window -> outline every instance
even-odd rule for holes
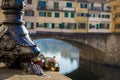
[[[66,7],[72,8],[72,3],[68,3],[70,2],[66,3]]]
[[[47,28],[52,28],[52,23],[44,23],[44,27]]]
[[[105,15],[102,15],[102,18],[105,18]]]
[[[33,23],[31,22],[26,22],[25,25],[27,29],[33,29]]]
[[[99,29],[99,24],[96,24],[96,29]]]
[[[99,18],[101,18],[101,15],[99,13]]]
[[[88,14],[88,17],[92,17],[92,14]]]
[[[64,17],[68,17],[68,12],[65,12],[64,15]]]
[[[54,9],[57,10],[59,9],[59,2],[54,2]]]
[[[47,17],[51,17],[52,15],[52,13],[51,12],[47,12]]]
[[[46,2],[44,1],[39,1],[38,5],[38,9],[46,9]]]
[[[59,25],[61,29],[64,29],[64,25],[65,27],[64,23],[62,23]]]
[[[81,15],[81,13],[77,13],[77,16],[80,17]]]
[[[89,28],[91,29],[95,29],[95,25],[91,24],[89,24]]]
[[[120,29],[120,24],[116,24],[115,28],[118,29]]]
[[[46,12],[39,12],[39,16],[44,17],[46,16]]]
[[[25,10],[25,16],[34,16],[34,11],[32,10]]]
[[[27,0],[27,4],[32,4],[32,0]]]
[[[52,28],[52,24],[51,23],[47,23],[47,28]]]
[[[77,13],[77,16],[80,17],[88,17],[92,15],[85,13],[84,13]]]
[[[69,29],[75,29],[75,23],[69,23]]]
[[[42,23],[37,22],[36,25],[37,28],[40,28],[44,27],[44,24]]]
[[[110,18],[110,15],[106,15],[106,18]]]
[[[109,23],[100,23],[99,25],[100,29],[109,29],[110,25],[109,27]]]
[[[87,8],[87,4],[83,3],[79,5],[81,6],[79,7],[83,8]]]
[[[64,23],[64,28],[67,29],[68,29],[68,25],[70,25],[68,23]]]
[[[55,23],[54,26],[55,28],[59,28],[59,24]]]
[[[95,14],[93,14],[93,17],[95,17]]]
[[[120,18],[120,14],[117,14],[116,17],[119,18]]]
[[[81,13],[82,18],[84,15],[84,13]]]
[[[111,28],[110,27],[110,24],[107,24],[107,29]]]
[[[60,14],[59,13],[55,13],[55,17],[58,18],[60,17]]]
[[[74,12],[71,12],[71,18],[74,18]]]
[[[86,29],[86,23],[78,23],[78,29]]]

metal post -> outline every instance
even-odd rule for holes
[[[25,5],[23,0],[2,0],[2,4],[1,7],[5,16],[5,20],[2,22],[2,26],[0,28],[0,55],[1,55],[4,57],[0,57],[0,60],[1,58],[3,62],[4,61],[10,64],[10,65],[14,62],[15,62],[16,59],[25,60],[29,59],[35,55],[38,55],[40,53],[40,49],[35,45],[29,36],[29,32],[28,31],[24,25],[25,23],[22,18],[23,18],[23,11],[24,5]],[[11,64],[10,62],[11,60]]]

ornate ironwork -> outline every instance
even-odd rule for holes
[[[28,58],[33,57],[33,55],[40,53],[40,49],[35,45],[29,36],[29,32],[28,31],[24,25],[25,23],[22,18],[23,11],[24,5],[25,5],[23,0],[2,0],[2,4],[1,7],[5,16],[5,20],[2,22],[2,26],[0,26],[0,54],[3,54],[3,56],[11,58],[16,58],[22,59],[23,58],[27,59]],[[10,59],[12,60],[14,59]],[[11,61],[13,62],[15,61]]]

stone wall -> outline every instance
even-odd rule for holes
[[[120,52],[119,54],[120,48],[120,34],[118,33],[119,34],[115,33],[117,34],[113,33],[87,33],[75,34],[71,33],[73,34],[67,33],[51,33],[47,32],[49,33],[38,33],[37,35],[31,36],[35,39],[40,38],[52,38],[61,39],[71,43],[72,44],[76,45],[77,47],[81,49],[80,57],[85,59],[90,60],[101,63],[106,64],[114,65],[116,66],[120,66]]]

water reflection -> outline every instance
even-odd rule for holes
[[[75,47],[65,42],[57,40],[51,39],[42,39],[38,40],[33,41],[38,44],[38,45],[41,49],[41,52],[47,56],[56,56],[56,60],[59,62],[60,66],[60,72],[71,78],[73,80],[120,80],[120,68],[111,67],[107,66],[92,62],[87,61],[79,58],[79,49],[78,49]]]
[[[49,39],[43,39],[39,40],[35,40],[34,42],[38,44],[38,45],[41,49],[41,51],[44,55],[45,53],[45,56],[49,56],[51,57],[56,56],[57,63],[58,61],[60,65],[60,72],[64,74],[69,73],[75,70],[79,67],[79,49],[78,49],[75,47],[65,42],[59,40]],[[73,66],[70,65],[75,65]]]

